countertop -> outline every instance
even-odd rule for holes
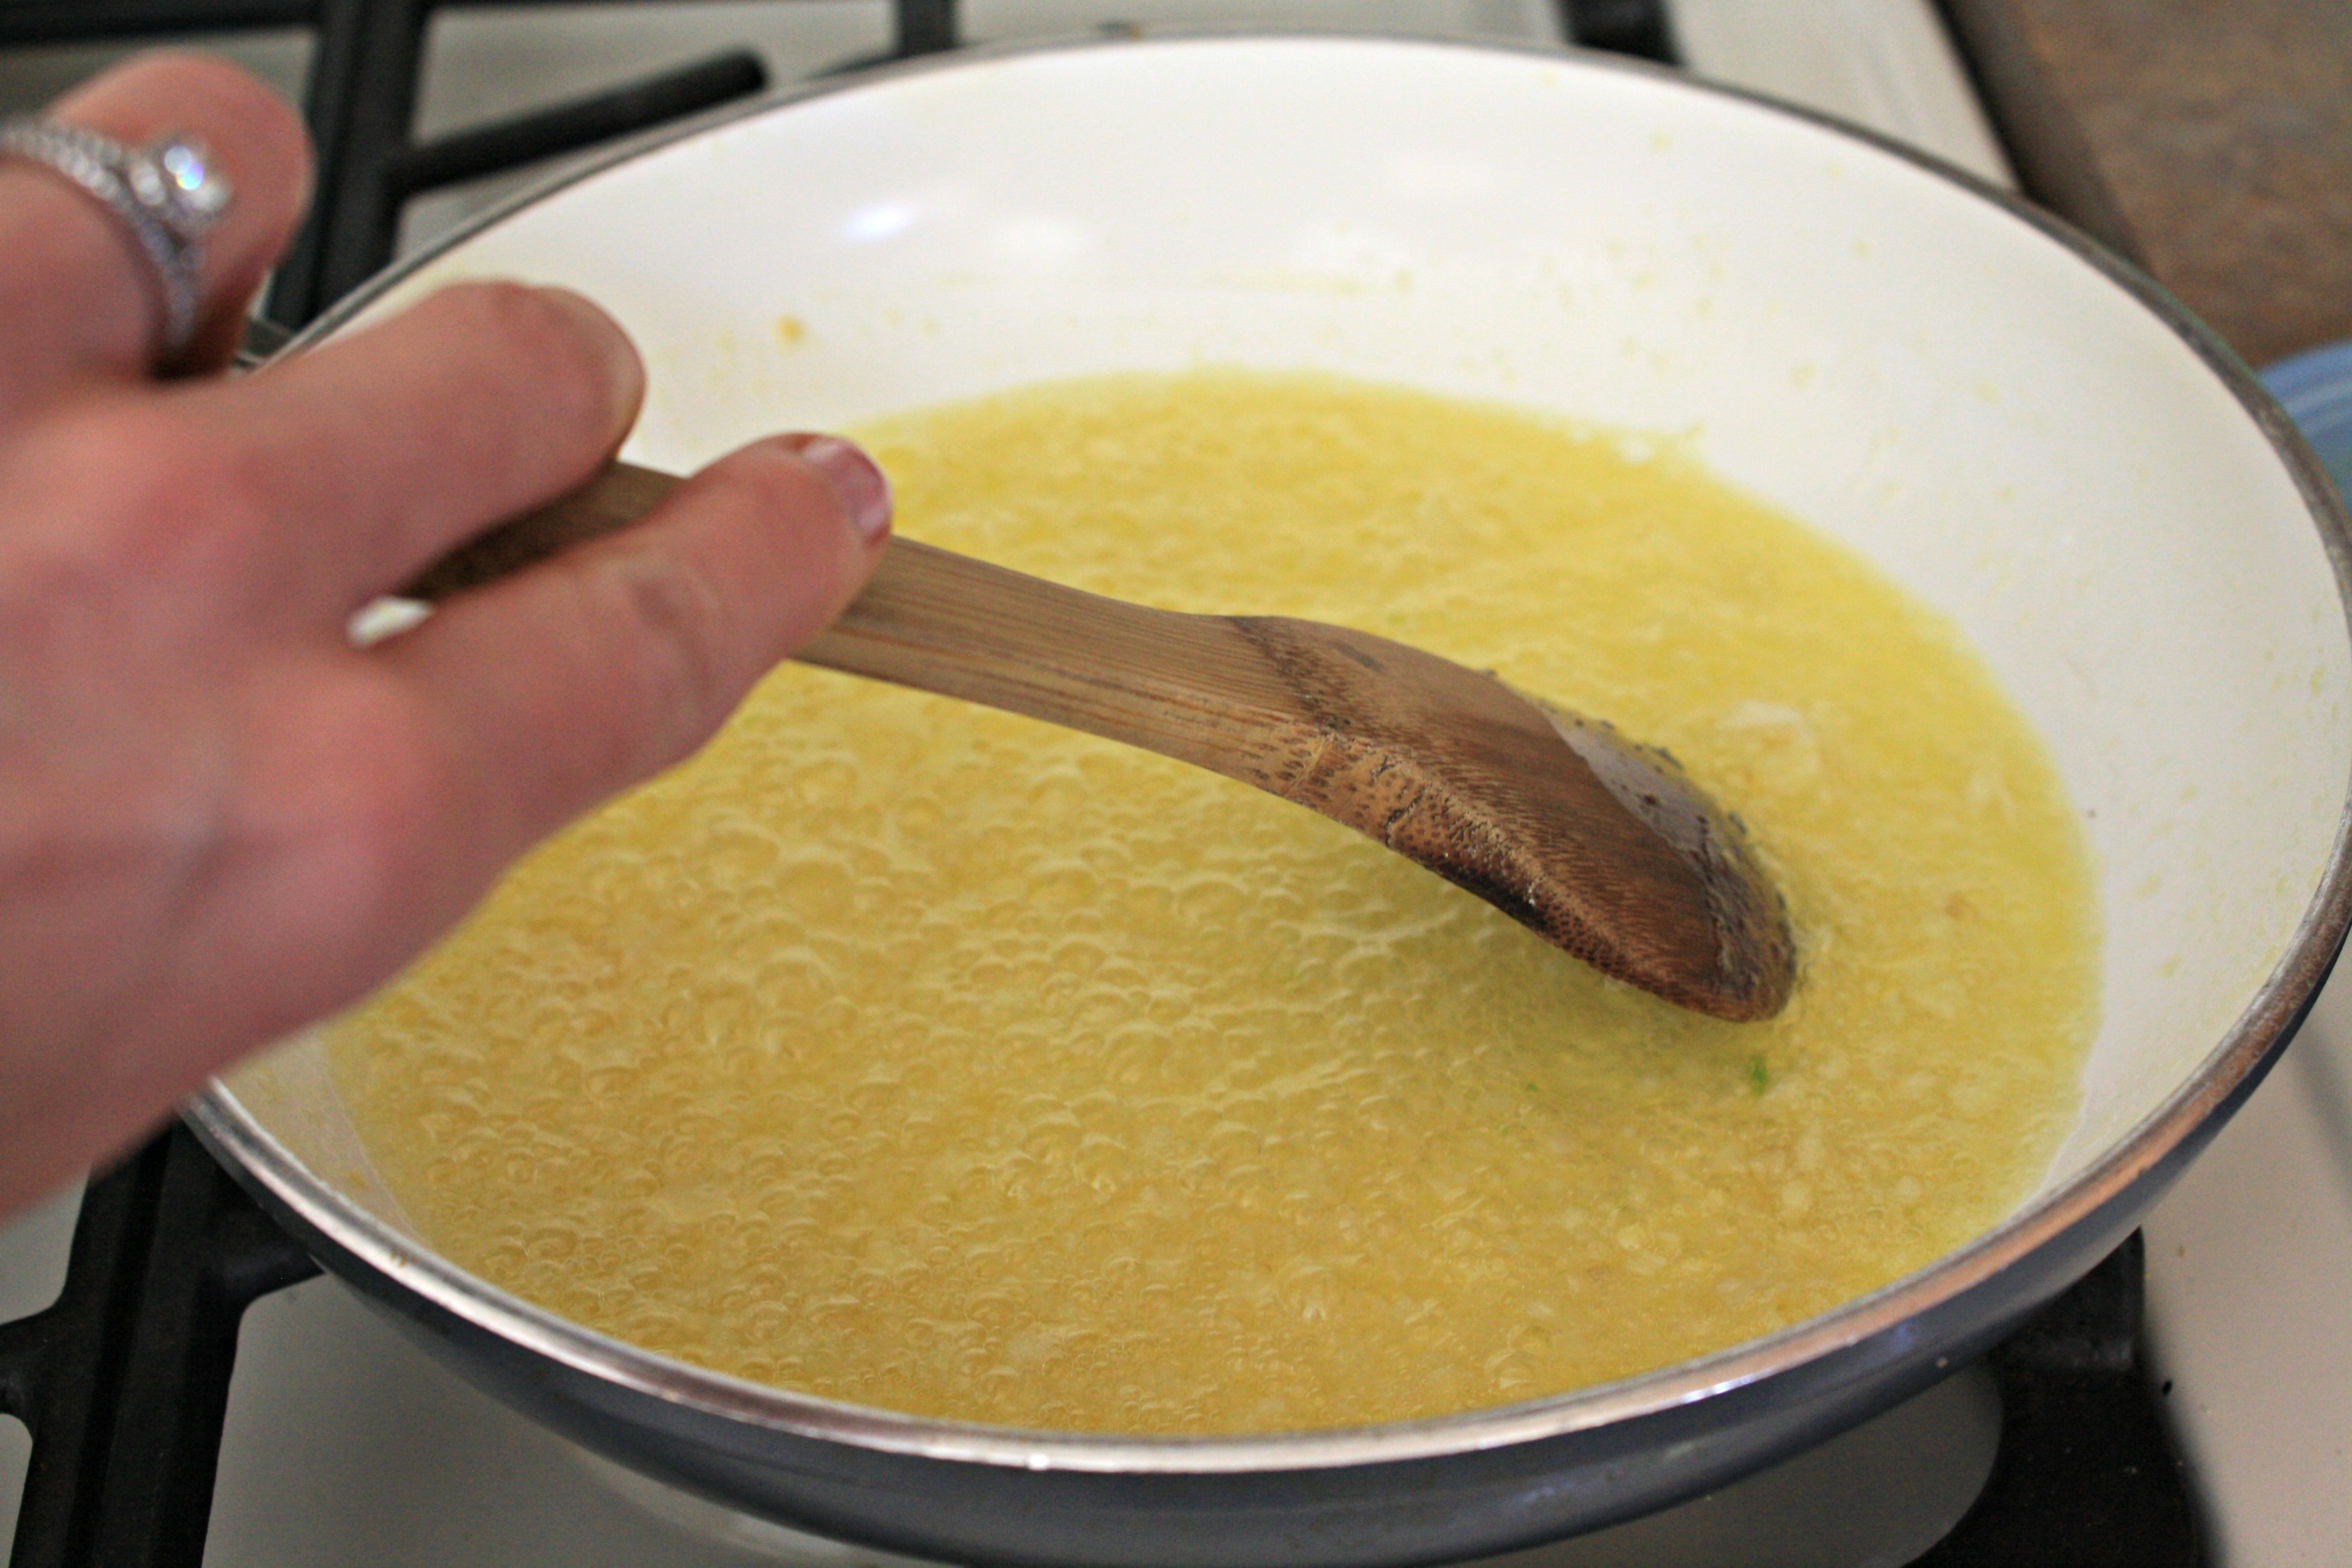
[[[1942,0],[2027,193],[2143,265],[2256,366],[2352,334],[2352,7],[2338,0]]]

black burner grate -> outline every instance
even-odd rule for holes
[[[2112,1256],[1995,1348],[1988,1357],[2000,1394],[2002,1417],[1994,1466],[1975,1504],[1946,1538],[1914,1563],[1913,1568],[2198,1568],[2206,1562],[2202,1533],[2186,1468],[2164,1417],[2144,1356],[2144,1241],[2137,1231]]]
[[[0,1326],[0,1408],[24,1420],[33,1436],[32,1455],[11,1558],[12,1568],[163,1568],[201,1563],[239,1322],[253,1300],[318,1273],[318,1267],[240,1192],[184,1127],[175,1127],[88,1187],[76,1229],[64,1288],[56,1304],[35,1316]]]
[[[226,1176],[184,1127],[174,1126],[88,1188],[60,1300],[36,1316],[0,1325],[0,1411],[26,1421],[34,1443],[10,1568],[199,1568],[240,1320],[254,1300],[317,1273],[317,1267]],[[303,26],[316,34],[307,113],[320,158],[315,211],[271,286],[268,314],[290,326],[303,324],[392,259],[404,203],[427,191],[539,162],[758,91],[767,77],[756,56],[735,50],[596,95],[418,145],[411,140],[425,28],[435,9],[489,0],[0,0],[0,46]],[[1977,1505],[1916,1568],[2194,1568],[2205,1561],[2193,1499],[2141,1358],[2141,1244],[2137,1236],[1990,1354],[2004,1405],[1999,1455]],[[1659,0],[1556,0],[1564,32],[1584,44],[1673,64],[1673,33]],[[895,58],[951,49],[959,42],[955,0],[896,0]]]

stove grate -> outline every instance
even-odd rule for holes
[[[254,1300],[318,1273],[318,1266],[250,1202],[183,1126],[175,1125],[86,1191],[60,1297],[46,1310],[0,1326],[0,1409],[25,1421],[34,1443],[11,1557],[12,1568],[163,1568],[201,1563],[240,1318]]]
[[[2200,1568],[2206,1561],[2203,1535],[2188,1473],[2162,1413],[2163,1391],[2153,1387],[2144,1357],[2144,1239],[2137,1231],[2091,1273],[1994,1348],[1988,1357],[2000,1397],[2002,1420],[1992,1469],[1969,1512],[1912,1568]]]

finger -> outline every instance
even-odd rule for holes
[[[205,442],[232,452],[249,510],[270,531],[263,544],[273,600],[289,613],[340,625],[352,612],[475,532],[580,485],[611,457],[635,419],[645,384],[641,364],[623,331],[578,295],[509,282],[452,287],[383,325],[273,365],[250,378],[194,389],[176,400]]]
[[[464,847],[460,859],[488,873],[593,804],[679,761],[706,741],[761,674],[830,623],[863,584],[886,545],[891,510],[887,482],[862,451],[833,437],[782,437],[752,445],[702,471],[635,527],[447,602],[417,629],[373,650],[419,684],[440,720],[444,809],[434,814]]]
[[[307,141],[299,117],[259,81],[224,61],[194,54],[147,55],[91,81],[52,106],[51,116],[137,147],[174,133],[197,140],[232,184],[233,201],[203,240],[197,332],[185,358],[188,365],[216,365],[230,347],[247,301],[285,247],[299,219],[311,175]],[[11,322],[9,353],[0,357],[0,420],[18,413],[30,403],[89,379],[128,380],[145,376],[161,339],[164,295],[152,264],[121,220],[100,201],[56,172],[25,159],[0,160],[0,319]]]

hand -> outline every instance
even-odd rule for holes
[[[450,289],[383,325],[233,382],[219,380],[248,300],[297,225],[310,167],[299,121],[259,84],[215,60],[156,55],[99,79],[51,111],[134,146],[174,132],[203,141],[236,194],[208,241],[198,331],[173,381],[149,374],[162,309],[154,277],[113,214],[49,169],[0,161],[0,1213],[129,1142],[231,1058],[362,997],[463,915],[509,861],[567,819],[696,750],[761,674],[829,621],[862,584],[887,535],[887,489],[854,447],[787,437],[753,445],[705,469],[639,527],[447,603],[416,629],[362,650],[345,636],[353,612],[478,530],[576,486],[610,457],[637,413],[644,372],[620,330],[577,295],[505,283]]]

